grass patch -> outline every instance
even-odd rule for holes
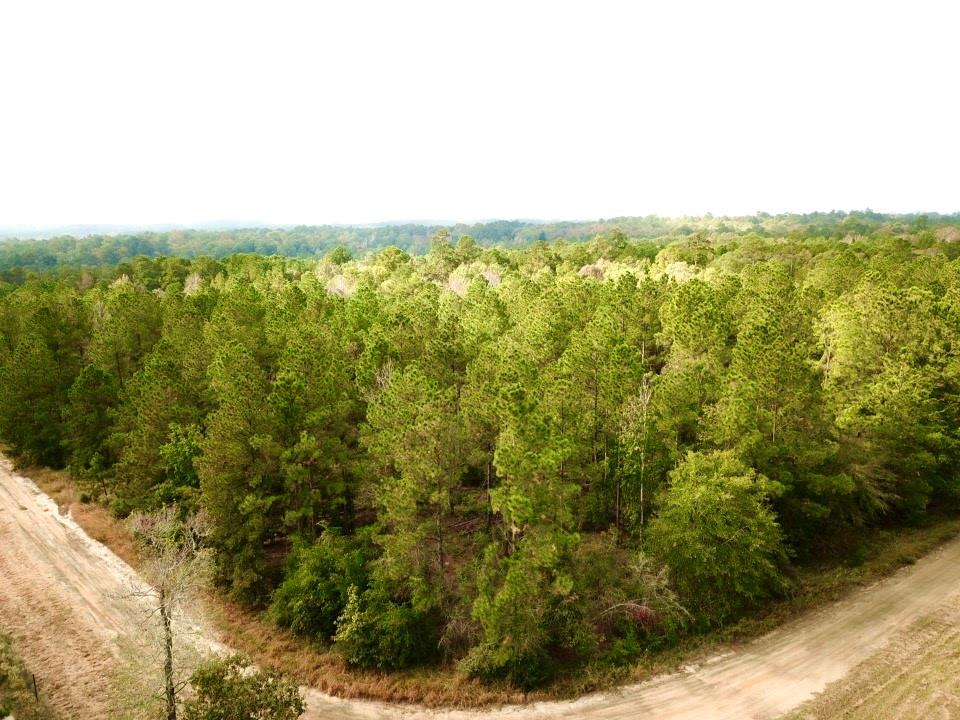
[[[799,616],[837,600],[856,589],[871,584],[918,560],[937,546],[960,534],[960,518],[934,516],[923,527],[868,530],[857,565],[803,566],[797,569],[792,593],[737,622],[708,634],[684,638],[674,647],[649,654],[631,666],[615,667],[600,661],[578,668],[538,691],[526,693],[505,684],[487,685],[460,675],[453,666],[435,666],[396,672],[365,671],[347,667],[341,658],[326,647],[298,637],[264,619],[259,613],[211,593],[206,598],[207,614],[221,642],[252,657],[257,664],[282,670],[301,683],[340,697],[463,708],[575,697],[627,682],[644,680],[662,672],[669,672],[758,637]],[[134,540],[126,526],[100,504],[81,502],[74,480],[64,471],[30,467],[19,469],[70,514],[88,534],[103,543],[136,569],[139,563]]]
[[[13,716],[20,720],[54,720],[56,717],[41,695],[35,696],[32,676],[25,667],[17,652],[10,637],[0,631],[0,718]]]

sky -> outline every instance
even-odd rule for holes
[[[889,212],[960,211],[960,57],[957,50],[960,2],[817,2],[618,2],[590,1],[292,2],[4,0],[0,6],[0,225],[37,227],[73,224],[192,224],[224,220],[270,224],[366,223],[409,220],[592,219],[628,215],[672,215],[866,209]]]

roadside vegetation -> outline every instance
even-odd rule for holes
[[[585,243],[537,242],[525,249],[492,248],[440,231],[422,257],[389,247],[363,257],[336,251],[318,260],[238,255],[223,259],[141,258],[121,266],[22,273],[0,287],[0,433],[22,462],[69,468],[83,500],[104,504],[117,518],[173,506],[208,517],[214,581],[247,624],[273,623],[288,647],[309,649],[330,690],[424,699],[436,667],[456,671],[463,686],[498,697],[589,689],[711,639],[750,633],[910,558],[886,540],[912,538],[923,547],[954,531],[960,488],[960,248],[957,227],[923,217],[878,220],[852,216],[776,238],[736,226],[646,240],[611,231]],[[445,702],[457,689],[436,690]]]
[[[280,670],[299,683],[341,697],[405,703],[415,702],[431,707],[449,706],[470,707],[574,697],[619,683],[643,680],[702,660],[735,644],[752,640],[794,618],[839,599],[855,589],[867,586],[918,560],[938,546],[960,534],[960,517],[933,514],[916,526],[895,526],[862,530],[857,551],[844,561],[828,558],[798,566],[788,596],[771,602],[744,618],[710,632],[687,636],[671,646],[642,654],[634,663],[616,664],[595,661],[579,673],[562,676],[548,686],[525,692],[505,683],[483,683],[457,673],[455,666],[420,667],[386,673],[350,667],[328,648],[278,625],[256,610],[214,591],[202,595],[203,615],[217,634],[218,640],[252,658],[260,666]],[[32,479],[90,534],[116,551],[129,552],[137,546],[130,525],[113,517],[105,507],[92,502],[80,502],[75,480],[66,471],[26,466],[19,470]],[[143,687],[143,659],[128,657],[128,663],[139,679],[138,684],[124,674],[123,703],[131,703],[130,688],[137,684],[136,700],[155,695],[155,687]],[[124,558],[135,568],[142,569],[142,560],[136,551]],[[157,668],[150,668],[155,686],[162,687],[163,680]]]
[[[56,720],[56,716],[48,705],[39,689],[35,685],[34,677],[24,665],[17,652],[11,638],[0,629],[0,718],[14,717],[20,720]]]

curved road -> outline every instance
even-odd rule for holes
[[[331,720],[387,718],[459,720],[541,718],[618,718],[655,717],[659,720],[739,720],[745,718],[775,718],[795,708],[879,650],[891,636],[914,621],[960,601],[960,541],[956,539],[885,581],[857,591],[842,601],[798,619],[753,642],[676,673],[613,691],[591,695],[572,702],[541,703],[484,710],[429,711],[421,708],[333,698],[306,688],[309,709],[304,718]],[[0,626],[17,639],[28,666],[35,670],[51,701],[69,717],[106,717],[105,699],[114,653],[112,640],[125,633],[135,632],[144,615],[136,600],[123,597],[139,581],[134,571],[99,543],[91,539],[29,480],[16,474],[7,460],[0,457]]]

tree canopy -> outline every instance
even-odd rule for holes
[[[89,493],[122,515],[173,505],[209,517],[214,579],[224,591],[361,666],[385,669],[430,662],[458,662],[465,673],[531,687],[591,659],[632,657],[681,634],[729,622],[789,590],[791,565],[844,557],[858,528],[914,522],[960,505],[960,236],[955,218],[826,213],[807,216],[625,220],[619,225],[502,226],[521,246],[488,247],[491,237],[448,228],[401,247],[356,244],[346,231],[301,253],[280,242],[312,232],[299,228],[273,236],[277,247],[235,246],[223,257],[141,257],[111,264],[59,251],[63,244],[0,244],[0,266],[11,268],[10,252],[47,247],[57,268],[30,261],[0,277],[0,436],[25,460],[70,468]],[[204,234],[169,237],[164,252],[183,250]]]

